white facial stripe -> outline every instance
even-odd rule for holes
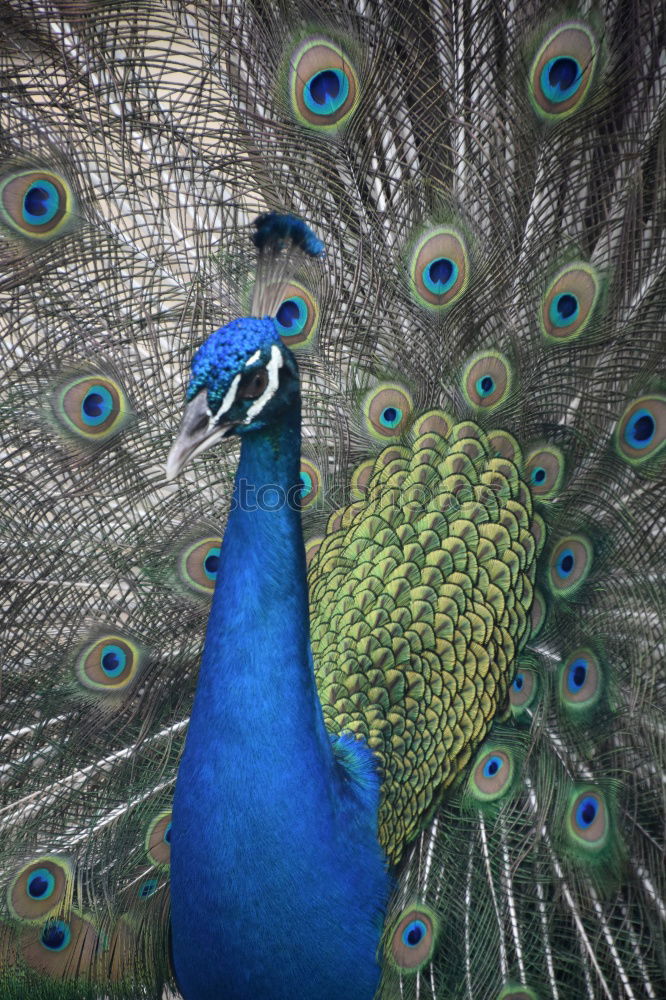
[[[262,351],[258,350],[246,361],[245,366],[246,368],[250,366],[260,359]]]
[[[250,423],[277,391],[279,380],[279,370],[283,363],[283,357],[278,347],[274,345],[271,348],[271,358],[266,367],[268,374],[268,383],[266,388],[262,394],[250,407],[246,416],[244,423]]]
[[[211,416],[211,422],[216,422],[218,418],[226,412],[232,405],[235,399],[237,388],[241,377],[238,373],[233,379],[216,414]]]

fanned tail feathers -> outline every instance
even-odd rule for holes
[[[164,483],[163,465],[180,415],[188,362],[209,331],[251,310],[255,270],[249,235],[253,217],[271,208],[304,217],[326,245],[326,256],[262,295],[299,363],[304,404],[302,508],[310,575],[315,666],[330,730],[366,735],[385,769],[385,819],[395,804],[397,834],[385,835],[398,877],[381,944],[381,998],[658,1000],[666,990],[664,867],[663,477],[666,406],[663,347],[666,196],[664,10],[648,4],[361,3],[88,3],[12,0],[3,5],[0,50],[0,213],[4,611],[2,683],[0,997],[159,997],[173,983],[168,960],[169,808],[187,724],[237,452],[203,455],[175,485]],[[477,723],[465,683],[485,670],[481,604],[516,651]],[[443,730],[470,748],[443,779]],[[435,677],[447,655],[462,677],[447,702]],[[388,597],[382,614],[363,615],[370,576]],[[437,517],[445,478],[457,514]]]

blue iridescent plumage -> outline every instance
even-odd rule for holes
[[[230,386],[232,379],[252,355],[260,352],[255,364],[265,363],[270,352],[271,345],[282,343],[272,320],[247,318],[235,320],[214,332],[197,351],[192,362],[190,381],[187,391],[187,400],[193,399],[200,390],[205,390],[212,410],[217,410]]]
[[[279,507],[244,502],[268,483],[285,498],[300,492],[300,400],[295,360],[281,343],[270,320],[239,319],[211,335],[194,357],[188,399],[204,394],[215,413],[234,378],[249,367],[269,363],[272,347],[288,375],[273,410],[269,426],[247,431],[240,423],[243,439],[234,495],[219,558],[218,576],[193,712],[175,793],[171,864],[173,952],[176,975],[186,998],[248,1000],[260,995],[287,1000],[310,982],[318,1000],[333,1000],[341,994],[372,998],[380,976],[376,957],[381,931],[381,915],[389,890],[389,873],[376,836],[379,781],[368,750],[349,738],[330,745],[317,696],[309,640],[305,557],[298,504],[285,502]],[[271,750],[262,760],[248,750],[245,732],[257,730]],[[219,418],[226,421],[235,409],[231,404]],[[250,929],[262,926],[260,939]]]
[[[287,246],[292,246],[299,249],[309,257],[323,257],[325,253],[324,243],[317,237],[309,226],[299,217],[292,215],[282,215],[272,212],[259,216],[254,223],[255,231],[252,235],[252,241],[259,252],[278,253]]]

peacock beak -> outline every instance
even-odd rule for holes
[[[165,472],[167,481],[173,480],[191,459],[208,449],[228,434],[236,424],[232,422],[220,424],[215,421],[208,408],[206,392],[200,392],[186,407],[176,438],[168,455]]]

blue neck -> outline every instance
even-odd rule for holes
[[[273,1000],[301,995],[304,982],[319,984],[308,995],[313,1000],[332,1000],[342,995],[371,1000],[379,976],[375,956],[389,881],[376,836],[378,794],[375,782],[357,783],[335,753],[325,730],[311,663],[305,557],[298,506],[293,500],[300,486],[300,414],[295,406],[279,425],[244,436],[231,511],[224,538],[196,696],[175,795],[172,837],[172,920],[175,969],[186,1000],[249,1000],[258,996]]]
[[[322,768],[332,755],[325,735],[312,671],[309,666],[309,622],[305,556],[297,500],[300,483],[300,418],[296,413],[279,426],[244,435],[232,503],[221,552],[192,722],[210,750],[210,728],[224,727],[224,747],[246,745],[248,720],[260,718],[262,736],[295,750],[309,733],[309,748]],[[289,669],[276,669],[278,663],[291,665]]]

